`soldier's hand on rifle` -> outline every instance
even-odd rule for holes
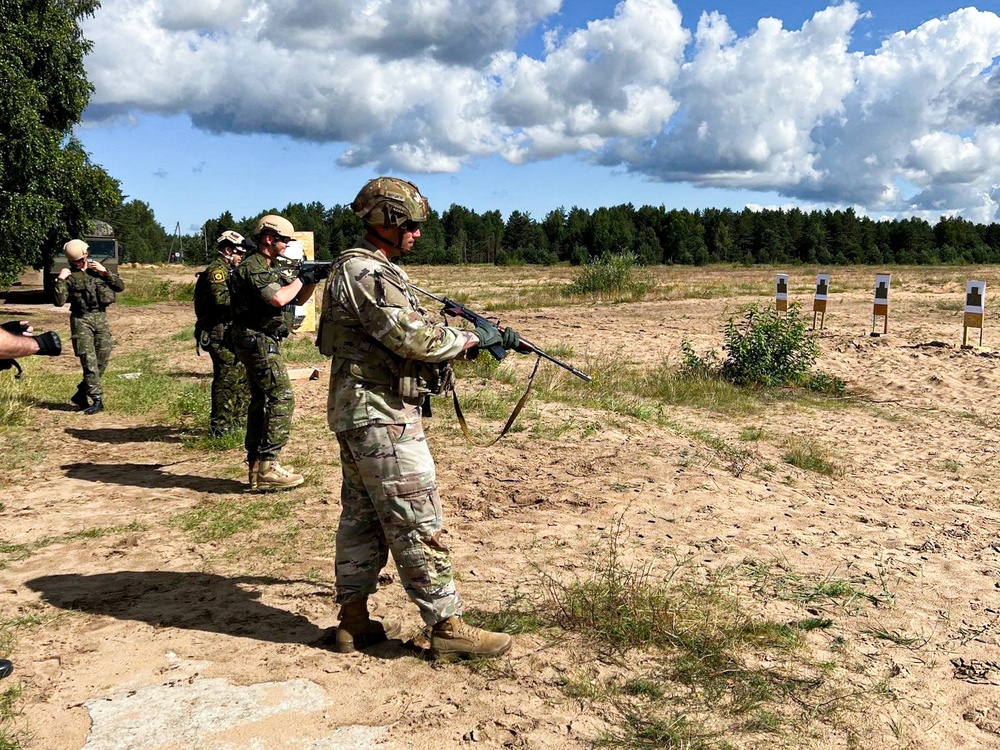
[[[304,285],[312,285],[316,284],[321,280],[327,278],[330,274],[330,266],[303,266],[298,270],[297,277]]]
[[[496,325],[486,320],[480,320],[477,324],[474,332],[479,340],[479,347],[483,349],[488,349],[499,344],[505,348],[503,341],[503,336]]]
[[[521,341],[520,336],[512,327],[508,326],[502,331],[501,338],[501,344],[505,350],[517,350]]]

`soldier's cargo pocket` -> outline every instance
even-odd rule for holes
[[[74,356],[78,357],[82,356],[80,340],[80,336],[72,336],[72,341]]]
[[[407,532],[435,522],[438,514],[436,486],[428,486],[426,475],[420,475],[382,481],[389,512],[391,516],[391,525],[398,531]]]

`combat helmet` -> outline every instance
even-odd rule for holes
[[[399,227],[407,222],[423,222],[429,217],[429,205],[427,200],[413,183],[393,177],[379,177],[368,182],[361,190],[351,205],[351,210],[366,223],[372,226]]]
[[[232,230],[227,230],[218,237],[216,241],[217,246],[221,246],[225,243],[229,244],[235,247],[243,247],[246,241],[242,235]]]
[[[77,261],[83,259],[88,252],[89,248],[88,244],[82,240],[78,239],[72,239],[64,244],[63,250],[68,261]]]
[[[283,217],[278,215],[269,214],[260,218],[257,223],[252,236],[254,240],[258,239],[263,231],[268,230],[276,234],[280,237],[285,237],[289,238],[293,236],[295,230],[291,222]]]

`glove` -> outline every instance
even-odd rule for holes
[[[480,321],[474,331],[475,335],[480,339],[479,347],[487,349],[498,344],[503,346],[503,337],[497,327],[488,321]]]
[[[37,354],[45,356],[59,356],[62,352],[62,347],[61,340],[57,333],[53,331],[49,331],[34,337],[39,346]]]
[[[14,335],[22,335],[27,332],[27,330],[30,326],[19,321],[11,321],[0,324],[0,328]]]
[[[298,270],[297,277],[304,285],[315,284],[319,281],[329,277],[331,270],[331,266],[303,266]]]
[[[502,340],[501,342],[504,349],[507,350],[517,349],[520,344],[520,336],[513,328],[508,326],[504,330],[501,335]]]

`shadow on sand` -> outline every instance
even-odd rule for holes
[[[246,492],[246,485],[240,481],[210,477],[200,475],[178,474],[162,471],[165,466],[171,466],[177,464],[153,464],[119,463],[109,464],[76,463],[60,466],[68,477],[98,483],[138,487],[150,489],[169,489],[184,488],[204,493],[215,494],[230,494]]]
[[[299,582],[265,577],[228,577],[198,572],[122,571],[89,575],[67,574],[44,576],[27,581],[25,585],[40,594],[46,602],[58,608],[110,616],[117,619],[141,621],[157,627],[170,627],[218,633],[278,643],[315,643],[326,632],[301,616],[261,603],[258,588],[274,585],[282,586]]]
[[[78,439],[91,442],[114,444],[141,443],[146,442],[181,443],[184,435],[189,433],[179,428],[163,426],[151,426],[147,427],[128,427],[87,429],[70,427],[65,429],[66,434]],[[75,410],[76,406],[70,407]]]

